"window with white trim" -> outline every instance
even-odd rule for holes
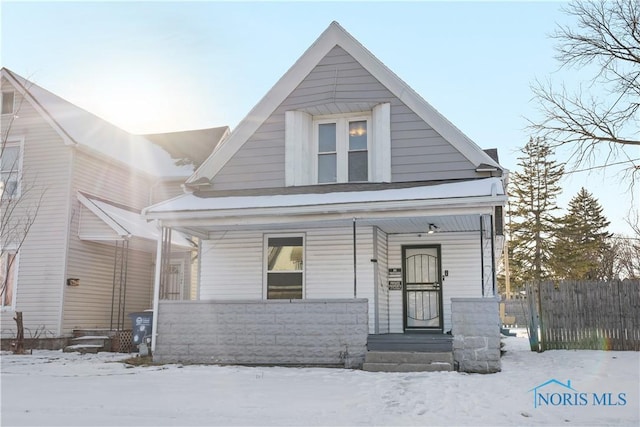
[[[266,299],[303,299],[304,277],[304,237],[301,235],[279,235],[277,236],[266,236],[265,240],[266,252],[265,256],[266,280]]]
[[[290,186],[354,182],[391,182],[391,147],[390,124],[390,103],[382,103],[375,106],[369,111],[327,116],[313,116],[305,111],[291,110],[285,112],[285,185]]]
[[[19,197],[20,193],[20,181],[22,157],[22,152],[21,143],[15,142],[6,142],[2,148],[0,155],[0,193],[4,199],[5,198]]]
[[[317,176],[317,183],[360,182],[369,182],[369,141],[371,133],[371,121],[370,116],[366,116],[333,118],[313,120],[317,151],[317,160],[316,164]]]
[[[13,91],[2,91],[2,99],[1,114],[13,114],[14,112],[14,102],[15,96]]]
[[[13,308],[16,279],[15,273],[17,269],[18,254],[14,251],[5,251],[0,257],[0,306],[3,310]]]

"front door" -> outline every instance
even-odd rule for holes
[[[423,331],[442,332],[443,328],[442,309],[442,298],[440,264],[440,246],[436,245],[429,246],[402,246],[404,293],[404,325],[405,331]]]

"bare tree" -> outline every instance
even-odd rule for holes
[[[1,305],[9,305],[15,297],[13,288],[17,272],[14,268],[17,257],[37,217],[46,190],[41,186],[37,185],[37,176],[34,175],[28,179],[25,178],[21,160],[22,156],[21,147],[12,141],[12,129],[24,102],[24,98],[20,96],[18,102],[14,102],[15,92],[3,92],[3,96],[11,96],[11,103],[7,102],[11,109],[11,113],[3,115],[0,151],[0,297]],[[24,331],[22,323],[22,312],[16,312],[17,337],[13,352],[24,353]],[[5,106],[5,102],[3,98],[3,113]]]
[[[640,2],[636,0],[590,0],[572,2],[562,10],[577,19],[577,28],[561,25],[552,36],[557,41],[556,58],[562,67],[579,69],[594,74],[582,83],[575,93],[570,93],[564,83],[555,88],[550,82],[537,81],[531,86],[541,114],[540,120],[530,120],[530,127],[535,133],[559,145],[570,146],[575,169],[586,166],[594,168],[623,163],[625,176],[632,183],[640,177],[640,160],[636,146],[640,148],[640,136],[638,129],[640,118]],[[598,91],[599,97],[592,96],[587,93]]]

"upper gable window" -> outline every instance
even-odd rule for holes
[[[12,91],[2,91],[2,101],[1,114],[13,114],[14,112],[14,92]]]
[[[371,121],[370,116],[360,116],[362,117],[339,118],[315,120],[314,132],[317,138],[317,183],[356,182],[364,182],[369,181],[369,137],[371,133],[370,126]]]
[[[390,103],[382,103],[373,107],[371,111],[329,116],[313,116],[303,111],[292,110],[285,113],[285,185],[290,186],[354,182],[391,182],[391,147],[390,124]]]

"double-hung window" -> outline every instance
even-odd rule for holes
[[[266,236],[265,240],[266,250],[266,299],[303,299],[304,267],[304,237],[301,235],[283,235],[281,236]]]
[[[0,307],[3,309],[10,309],[13,307],[15,284],[15,271],[17,271],[17,262],[18,258],[16,252],[12,251],[5,251],[0,257]]]
[[[0,193],[4,199],[5,198],[19,197],[20,193],[20,182],[22,153],[21,146],[22,144],[18,142],[6,142],[2,148],[0,155]]]
[[[316,174],[318,183],[365,182],[369,181],[369,162],[371,126],[370,116],[356,116],[352,117],[345,117],[322,119],[315,120],[314,130],[315,134],[317,151]]]
[[[293,110],[285,111],[285,186],[291,186],[354,182],[391,182],[391,162],[390,103],[381,103],[367,111],[330,115],[314,116],[305,111]]]

